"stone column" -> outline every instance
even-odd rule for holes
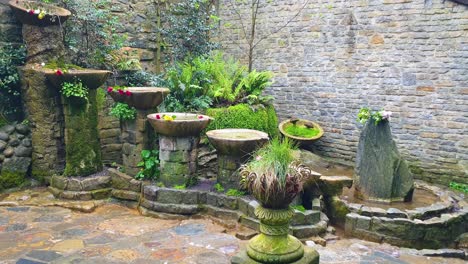
[[[40,180],[45,176],[49,176],[55,174],[60,174],[63,170],[65,162],[65,152],[63,139],[64,131],[63,113],[60,103],[60,95],[57,89],[50,89],[47,79],[42,71],[34,69],[30,64],[20,69],[22,85],[22,99],[24,106],[26,117],[31,123],[31,135],[33,148],[32,155],[32,169],[31,173],[33,177]]]
[[[78,101],[74,98],[64,99],[65,127],[66,164],[64,176],[87,176],[102,170],[102,163],[98,128],[98,120],[96,94],[98,92],[94,89],[89,89],[88,101]]]
[[[27,50],[26,64],[41,63],[46,63],[52,60],[64,59],[65,50],[63,40],[63,32],[61,26],[57,25],[53,25],[44,27],[35,26],[33,25],[23,24],[22,32],[23,38],[26,44]]]
[[[161,179],[165,186],[170,187],[177,185],[190,184],[196,175],[197,169],[198,143],[199,145],[200,138],[195,136],[189,137],[172,137],[161,135],[159,135],[159,143],[160,150],[159,157],[160,161]]]
[[[123,164],[127,174],[134,176],[137,174],[140,169],[137,165],[141,160],[141,150],[152,150],[156,145],[154,131],[147,120],[147,115],[151,113],[151,110],[137,110],[137,115],[135,120],[131,120],[121,121],[121,136],[123,144],[122,155]]]
[[[231,189],[239,189],[239,184],[240,178],[238,170],[242,164],[246,163],[248,159],[248,154],[244,157],[226,155],[218,154],[218,169],[217,182],[221,184],[226,190]]]

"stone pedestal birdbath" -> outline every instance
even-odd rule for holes
[[[97,93],[96,89],[102,85],[107,79],[111,73],[111,71],[86,69],[80,70],[71,70],[57,74],[56,71],[44,69],[45,75],[51,84],[57,89],[61,89],[63,82],[76,82],[78,79],[88,90],[88,95],[87,100],[62,97],[65,129],[65,162],[66,160],[64,176],[70,177],[65,182],[60,178],[52,180],[51,185],[54,194],[62,198],[79,199],[83,200],[101,198],[105,196],[104,194],[94,195],[92,193],[104,187],[108,187],[110,178],[105,176],[96,175],[95,180],[91,180],[83,177],[99,173],[103,169],[101,156],[101,152],[98,129],[98,115],[96,95]],[[105,189],[106,192],[111,189]]]
[[[169,89],[157,87],[128,87],[124,90],[129,94],[121,94],[115,90],[108,93],[116,102],[126,103],[137,110],[137,117],[133,120],[121,120],[121,131],[123,147],[122,155],[123,163],[127,173],[133,176],[138,173],[139,169],[137,165],[141,159],[140,152],[145,149],[153,149],[155,145],[153,141],[154,137],[153,131],[149,126],[147,119],[147,115],[162,103],[163,99],[170,93]]]
[[[324,133],[324,131],[320,125],[314,122],[308,120],[293,118],[284,121],[279,124],[279,129],[282,135],[296,141],[302,145],[308,145],[322,137]],[[293,126],[299,129],[312,129],[316,131],[309,136],[301,135],[295,135],[288,132],[288,128],[293,127]],[[303,130],[299,132],[304,132]]]
[[[22,31],[24,40],[27,47],[27,63],[40,63],[50,61],[56,59],[63,59],[64,53],[65,51],[63,41],[62,27],[64,23],[71,15],[70,11],[63,8],[35,1],[31,1],[11,0],[9,5],[18,20],[23,24]]]
[[[239,183],[240,179],[238,173],[238,168],[249,159],[251,153],[264,144],[269,140],[268,134],[260,131],[248,129],[221,129],[217,130],[212,130],[207,132],[206,134],[210,142],[217,149],[218,169],[217,182],[222,185],[226,189],[239,189]]]
[[[195,176],[196,178],[198,151],[198,147],[201,131],[207,127],[212,118],[208,116],[204,115],[185,113],[157,113],[148,115],[147,117],[155,132],[159,134],[159,151],[161,177],[161,181],[168,187],[178,185],[190,184]]]

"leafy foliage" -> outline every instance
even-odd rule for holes
[[[290,207],[301,212],[305,212],[306,210],[304,206],[302,205],[294,205]]]
[[[157,150],[142,150],[141,155],[142,161],[137,164],[138,167],[141,167],[140,171],[139,171],[135,177],[135,179],[142,180],[154,180],[158,177],[160,172],[159,169],[159,151]]]
[[[239,105],[230,106],[226,108],[211,108],[207,109],[206,114],[214,118],[207,128],[207,131],[216,129],[231,128],[243,128],[259,130],[268,133],[271,139],[279,135],[278,130],[278,121],[274,107],[270,105],[271,106],[262,107],[255,109],[246,104],[237,104]]]
[[[25,48],[21,45],[16,45],[9,43],[0,45],[0,119],[12,119],[19,120],[22,116],[22,111],[20,93],[20,79],[17,67],[24,64],[25,56]]]
[[[214,14],[215,0],[192,0],[190,1],[178,1],[169,5],[169,11],[166,18],[168,26],[163,28],[161,32],[167,46],[171,47],[172,61],[182,61],[190,57],[195,57],[207,54],[211,51],[219,48],[219,44],[213,41],[213,34],[218,27],[218,19]]]
[[[224,192],[225,189],[224,188],[220,183],[217,183],[213,186],[216,191],[221,193]]]
[[[366,108],[361,108],[359,112],[356,120],[362,124],[366,123],[369,120],[373,120],[375,125],[377,125],[383,120],[388,120],[392,114],[391,112],[383,110],[379,111],[371,111],[369,108],[365,107]]]
[[[179,190],[185,190],[186,189],[186,185],[184,184],[180,185],[177,185],[173,186],[174,189]]]
[[[135,119],[137,113],[135,108],[131,107],[127,104],[118,102],[118,103],[115,104],[110,111],[110,115],[111,115],[121,120],[131,120]]]
[[[237,197],[244,196],[246,193],[244,191],[240,191],[235,189],[229,189],[226,193],[227,196],[232,196]]]
[[[72,83],[68,82],[64,82],[62,85],[61,94],[67,98],[76,97],[74,98],[79,98],[83,99],[87,101],[88,99],[88,88],[84,86],[79,80],[76,81]]]
[[[455,190],[460,191],[464,193],[468,193],[468,184],[459,183],[455,182],[450,182],[449,187]]]

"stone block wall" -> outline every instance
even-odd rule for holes
[[[267,92],[276,98],[275,105],[281,120],[293,116],[317,121],[325,130],[324,137],[315,144],[315,150],[324,155],[352,162],[355,158],[359,135],[362,128],[355,120],[360,107],[369,106],[377,110],[383,108],[393,112],[391,127],[398,147],[418,178],[445,184],[451,181],[468,183],[468,7],[451,1],[437,0],[386,0],[370,1],[354,0],[310,1],[294,20],[286,26],[286,22],[298,12],[306,1],[279,0],[260,6],[256,41],[268,35],[256,48],[254,54],[254,68],[261,70],[272,70],[275,74],[275,83]],[[221,0],[220,11],[222,34],[221,43],[228,54],[246,61],[247,47],[241,26],[249,24],[248,6],[237,6],[241,14],[242,22],[230,3],[235,1]],[[283,29],[274,34],[275,30],[285,25]]]

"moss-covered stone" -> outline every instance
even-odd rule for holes
[[[64,110],[65,120],[65,125],[66,165],[64,175],[69,176],[86,176],[102,170],[102,164],[98,130],[98,114],[96,98],[96,90],[89,90],[88,102],[75,102],[69,99],[65,100]]]
[[[346,219],[346,215],[351,212],[350,211],[347,207],[337,196],[332,196],[334,197],[327,197],[325,203],[326,201],[327,212],[331,222],[338,225],[342,227],[344,227]]]
[[[5,189],[10,188],[17,187],[24,183],[25,179],[25,177],[24,173],[18,172],[6,171],[2,171],[0,175],[0,189],[4,188]]]
[[[279,135],[278,128],[278,119],[275,110],[273,106],[268,106],[264,108],[260,108],[253,110],[252,106],[245,104],[240,104],[224,108],[212,108],[207,110],[206,114],[214,119],[207,128],[207,131],[216,129],[231,128],[243,128],[259,130],[268,133],[271,139]]]

